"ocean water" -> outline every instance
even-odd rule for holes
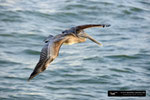
[[[150,0],[0,0],[0,100],[150,100]],[[28,83],[27,80],[33,70],[39,59],[40,52],[44,44],[43,40],[50,34],[55,35],[59,34],[64,30],[77,25],[82,25],[85,24],[111,24],[111,27],[105,28],[93,28],[85,30],[85,31],[97,40],[101,42],[104,46],[100,47],[89,40],[83,43],[71,45],[63,45],[60,50],[59,56],[51,63],[47,70],[37,76]],[[146,97],[108,97],[107,94],[108,90],[146,90]]]

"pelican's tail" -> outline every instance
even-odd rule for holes
[[[89,24],[85,25],[77,26],[76,29],[81,30],[88,28],[95,27],[108,27],[112,25],[109,24]]]

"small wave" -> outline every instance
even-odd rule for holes
[[[101,79],[110,79],[112,78],[108,75],[101,75],[103,76],[99,76],[96,78]]]
[[[76,87],[74,86],[64,86],[62,87],[58,86],[60,87],[56,86],[45,86],[45,88],[53,90],[68,90],[75,91],[80,89],[77,85]]]
[[[85,58],[82,60],[96,60],[100,58],[97,56],[92,57]]]
[[[24,78],[17,76],[19,77],[15,76],[4,76],[6,77],[2,77],[6,79],[17,80],[26,80],[26,78]]]
[[[93,77],[89,78],[83,79],[80,79],[76,81],[77,83],[90,84],[109,84],[109,82],[105,80],[101,80]]]
[[[0,20],[4,22],[12,22],[10,23],[15,22],[24,22],[24,21],[20,15],[19,14],[19,13],[12,11],[1,11],[0,14],[1,17]]]
[[[5,37],[14,37],[14,35],[13,34],[9,34],[1,33],[0,36]]]
[[[129,15],[133,13],[128,10],[123,10],[123,13],[127,15]]]
[[[29,49],[22,51],[27,54],[35,55],[39,55],[41,53],[39,51],[31,50],[32,49]]]
[[[19,94],[28,95],[43,95],[43,93],[35,92],[30,92],[26,93],[28,92],[23,92]]]
[[[6,60],[0,60],[0,64],[4,64],[2,65],[6,64],[9,65],[7,64],[12,65],[22,64],[17,62]]]
[[[73,77],[76,78],[87,77],[87,75],[83,75],[71,74],[63,74],[64,77],[69,77],[67,78],[71,77],[69,78]]]
[[[71,4],[64,7],[64,10],[70,10],[75,8],[79,9],[82,8],[86,8],[87,6],[83,4],[78,4],[80,3],[76,4]]]
[[[47,17],[45,18],[52,16],[49,14],[41,11],[37,11],[27,10],[19,10],[18,12],[22,13],[23,14],[29,15],[43,17]]]
[[[87,60],[92,60],[96,61],[103,60],[98,56],[95,56],[91,57],[87,57],[82,59],[86,61],[86,60],[89,61]]]
[[[133,73],[133,70],[125,69],[114,68],[110,68],[108,69],[115,72],[128,73]]]
[[[143,11],[143,9],[135,7],[130,8],[130,10],[134,12],[139,12]]]
[[[117,59],[117,58],[120,59],[118,58],[127,59],[138,59],[139,57],[132,55],[134,56],[124,55],[114,55],[110,56],[106,56],[104,57]]]

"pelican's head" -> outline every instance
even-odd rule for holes
[[[53,35],[49,35],[46,39],[44,39],[45,44],[46,43],[53,39],[54,36]]]

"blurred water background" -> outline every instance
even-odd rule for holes
[[[150,100],[150,0],[0,0],[0,100],[110,100]],[[73,45],[64,45],[61,47],[59,57],[55,59],[45,72],[39,75],[29,82],[27,80],[39,59],[39,55],[44,43],[43,41],[49,34],[54,35],[60,34],[64,30],[73,26],[81,25],[84,24],[111,24],[111,27],[107,28],[96,28],[88,29],[85,31],[105,46],[101,47],[88,40],[87,42]],[[117,97],[107,97],[107,90],[146,90],[148,96],[144,97],[123,97],[125,98]]]

